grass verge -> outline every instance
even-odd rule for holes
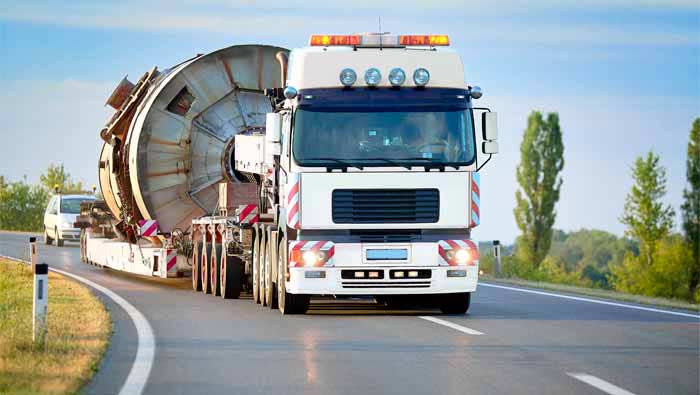
[[[481,275],[479,279],[498,284],[513,285],[572,294],[590,296],[605,299],[609,299],[634,303],[658,307],[681,309],[693,311],[700,311],[700,305],[678,300],[629,294],[614,291],[581,287],[560,284],[540,282],[508,278],[498,278],[488,275]]]
[[[75,394],[93,376],[107,347],[111,326],[110,317],[101,302],[83,285],[51,272],[49,278],[47,323],[48,329],[45,347],[41,348],[32,343],[32,317],[33,275],[29,266],[0,258],[0,394]]]

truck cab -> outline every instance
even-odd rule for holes
[[[287,273],[278,289],[293,295],[371,295],[384,302],[400,295],[437,295],[438,305],[446,313],[463,313],[469,308],[470,294],[477,288],[479,255],[477,243],[471,240],[471,230],[479,224],[479,185],[477,150],[489,155],[497,152],[495,112],[474,110],[473,101],[481,96],[481,89],[465,84],[463,63],[456,52],[448,48],[449,38],[441,35],[405,36],[374,35],[312,36],[308,47],[293,50],[290,54],[283,103],[275,114],[268,116],[266,152],[279,152],[279,221],[285,233]],[[481,122],[483,144],[478,148],[474,125]]]

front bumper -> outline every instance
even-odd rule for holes
[[[294,294],[329,295],[393,295],[416,294],[435,294],[475,292],[478,281],[478,251],[474,251],[474,259],[468,264],[461,264],[441,258],[445,251],[441,244],[450,248],[447,243],[441,241],[436,243],[374,243],[370,244],[354,243],[326,245],[321,248],[330,248],[325,252],[332,257],[324,266],[310,267],[292,262],[289,269],[289,281],[285,283],[287,292]],[[396,249],[406,250],[402,260],[392,260],[380,261],[368,260],[368,251],[374,249],[385,251]],[[419,276],[411,278],[408,272],[420,272]],[[398,271],[403,273],[399,279],[393,274]],[[356,272],[363,272],[363,278],[356,277]],[[293,241],[290,249],[298,248]],[[309,242],[305,245],[317,243],[322,244],[326,242]],[[469,242],[475,250],[476,244]],[[461,245],[467,245],[460,241]]]
[[[294,294],[329,295],[396,295],[419,294],[436,294],[473,292],[477,289],[478,275],[478,265],[476,266],[425,267],[406,266],[400,269],[404,271],[421,270],[430,270],[430,278],[424,279],[393,279],[389,278],[389,271],[398,269],[394,267],[378,267],[366,266],[358,267],[290,268],[290,280],[286,284],[287,292]],[[341,275],[342,271],[352,272],[357,271],[378,271],[383,273],[383,279],[344,279]],[[466,277],[447,277],[447,270],[466,270]],[[321,272],[325,272],[325,278],[306,278],[306,272]]]
[[[58,232],[59,234],[59,238],[63,240],[72,241],[79,241],[80,239],[80,229],[76,228],[62,228],[64,229],[59,228]]]

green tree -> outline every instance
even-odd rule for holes
[[[682,215],[683,227],[685,238],[690,247],[691,255],[691,261],[688,269],[689,273],[689,282],[688,287],[689,299],[693,299],[697,291],[700,280],[700,118],[696,118],[693,123],[687,148],[687,180],[690,188],[684,189],[683,197],[684,201],[681,207]]]
[[[525,131],[521,145],[521,160],[517,170],[517,179],[521,188],[515,193],[517,203],[514,213],[517,224],[522,233],[518,240],[516,252],[519,262],[536,269],[545,258],[551,246],[552,228],[556,218],[555,206],[559,199],[561,186],[563,181],[560,174],[564,166],[562,134],[559,124],[559,117],[557,113],[551,113],[544,119],[542,113],[533,111],[528,118],[528,125]]]
[[[49,199],[49,194],[46,189],[38,185],[31,185],[27,183],[25,178],[23,181],[5,184],[3,188],[0,188],[0,229],[28,231],[40,231],[43,227],[43,216],[46,205]]]
[[[668,235],[673,226],[674,211],[670,205],[665,205],[661,200],[666,192],[666,171],[660,164],[659,156],[650,151],[645,157],[641,156],[637,158],[632,170],[634,184],[626,199],[623,215],[619,220],[627,226],[626,234],[640,242],[640,253],[644,258],[646,266],[652,265],[658,242]]]
[[[50,164],[46,173],[40,176],[40,182],[48,191],[53,191],[55,187],[58,187],[61,192],[66,194],[75,193],[80,193],[83,189],[82,181],[74,181],[68,172],[65,171],[63,164],[58,165]]]

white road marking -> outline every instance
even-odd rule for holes
[[[616,386],[597,377],[583,373],[568,373],[567,371],[567,375],[585,383],[598,389],[608,394],[613,395],[634,395],[634,394],[622,388]]]
[[[549,296],[560,298],[585,302],[612,306],[638,310],[687,317],[700,319],[700,315],[686,313],[639,306],[605,301],[574,296],[565,295],[527,289],[504,286],[492,284],[488,284],[480,282],[478,286],[497,288],[510,290],[520,292]]]
[[[418,318],[425,320],[454,329],[463,333],[471,335],[482,335],[485,333],[476,330],[459,325],[445,320],[440,319],[430,316],[419,316]]]
[[[155,353],[155,339],[153,331],[149,323],[140,311],[120,296],[107,288],[85,278],[58,269],[50,268],[53,271],[72,278],[100,291],[111,299],[121,307],[129,316],[135,325],[138,337],[138,342],[136,356],[133,364],[125,382],[120,390],[119,395],[138,395],[142,394],[151,372]]]
[[[120,296],[105,287],[79,276],[54,268],[50,268],[50,270],[72,278],[98,290],[118,304],[131,318],[136,328],[138,337],[137,353],[134,362],[125,382],[120,390],[119,395],[138,395],[142,394],[151,372],[155,353],[155,339],[153,331],[149,323],[140,311]],[[20,262],[27,264],[28,262],[23,259],[2,255],[0,257]]]

